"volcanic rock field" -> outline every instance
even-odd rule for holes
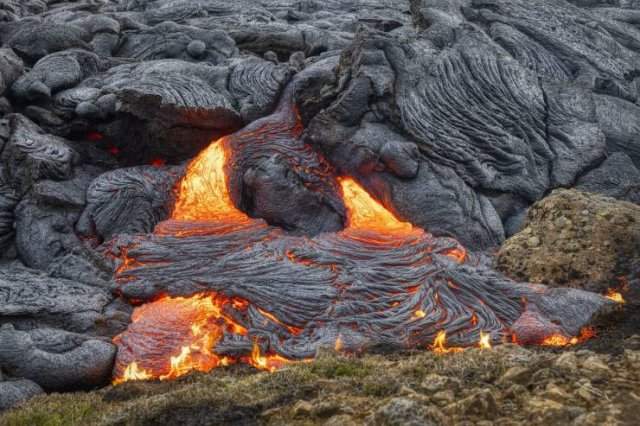
[[[331,424],[409,425],[428,424],[633,424],[632,410],[640,409],[640,135],[640,0],[0,0],[0,424]]]

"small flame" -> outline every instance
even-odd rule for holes
[[[578,336],[570,337],[558,333],[551,335],[547,337],[542,341],[541,345],[546,346],[562,347],[563,346],[572,346],[586,341],[590,339],[596,335],[595,329],[591,327],[584,327]]]
[[[258,369],[273,372],[277,370],[290,363],[295,362],[288,359],[278,355],[262,355],[258,344],[254,341],[251,357],[248,363]]]
[[[380,203],[377,201],[352,178],[342,178],[340,181],[342,189],[344,201],[348,212],[348,228],[351,229],[374,231],[382,233],[399,233],[403,234],[412,232],[413,227],[410,223],[401,221],[397,218]]]
[[[624,304],[625,302],[623,295],[618,291],[614,289],[609,289],[605,297],[615,302],[620,304]]]
[[[423,310],[416,310],[414,313],[414,317],[417,318],[423,318],[427,315],[426,314]]]
[[[129,381],[148,380],[153,378],[153,375],[149,372],[143,369],[139,368],[137,362],[132,362],[125,369],[122,377],[113,381],[113,384],[116,385]]]
[[[491,335],[482,331],[480,332],[479,347],[482,349],[492,349],[491,340]]]
[[[212,293],[196,295],[191,297],[163,297],[157,301],[145,304],[135,309],[133,313],[130,328],[145,330],[153,329],[156,343],[166,353],[171,353],[175,355],[164,357],[152,352],[145,356],[139,355],[122,370],[117,359],[114,384],[135,380],[144,380],[155,378],[162,380],[173,379],[184,375],[194,370],[207,372],[227,362],[212,351],[223,333],[223,324],[237,334],[246,335],[247,330],[232,320],[222,309],[225,304],[230,304],[228,299]],[[121,343],[126,332],[113,340]],[[163,334],[162,330],[170,330],[169,334]]]
[[[438,332],[430,349],[434,352],[438,354],[454,353],[463,351],[465,349],[458,347],[446,347],[446,331],[442,330]]]

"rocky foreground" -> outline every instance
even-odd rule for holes
[[[274,373],[257,373],[243,366],[216,370],[213,374],[188,376],[175,382],[132,383],[88,393],[54,394],[35,398],[27,405],[5,413],[0,419],[0,425],[76,425],[231,424],[422,425],[480,424],[484,425],[547,424],[597,425],[608,424],[635,424],[640,406],[640,336],[636,335],[616,343],[619,350],[616,354],[598,353],[582,348],[563,350],[531,350],[513,345],[505,345],[489,350],[472,349],[459,353],[439,355],[429,352],[389,355],[368,355],[361,358],[347,357],[326,353],[312,363],[302,363]]]

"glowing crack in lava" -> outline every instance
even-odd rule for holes
[[[284,94],[282,104],[274,114],[211,144],[191,162],[177,186],[176,200],[170,219],[157,225],[153,234],[116,239],[110,244],[112,255],[121,260],[115,276],[123,298],[144,304],[136,308],[129,328],[114,339],[118,349],[114,371],[114,383],[136,380],[177,378],[191,371],[206,371],[233,363],[245,363],[270,372],[294,361],[312,360],[319,348],[330,348],[349,353],[361,352],[378,345],[399,349],[429,348],[438,353],[453,353],[467,346],[487,349],[503,340],[529,344],[571,344],[588,337],[579,333],[601,310],[618,304],[596,293],[515,282],[497,273],[451,238],[436,237],[397,218],[351,177],[334,178],[326,163],[300,140],[301,127],[292,107],[291,95]],[[312,191],[338,188],[348,215],[345,230],[308,237],[290,235],[260,219],[253,219],[236,207],[228,176],[243,170],[249,155],[236,155],[238,151],[266,156],[276,151],[290,165],[311,175]]]

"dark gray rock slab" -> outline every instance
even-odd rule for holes
[[[0,270],[0,323],[11,323],[21,329],[32,329],[44,327],[57,328],[74,332],[98,335],[113,335],[128,322],[127,311],[118,313],[117,305],[113,305],[113,296],[105,289],[60,278],[52,278],[39,271],[18,267],[7,267],[3,266]]]
[[[143,29],[126,31],[117,51],[116,56],[144,61],[170,58],[196,62],[205,62],[216,65],[237,54],[235,43],[223,30],[207,30],[190,26],[180,25],[170,21],[166,21],[152,27]]]
[[[71,49],[60,52],[52,53],[39,60],[27,73],[16,81],[12,88],[12,92],[15,97],[24,101],[36,101],[43,98],[49,98],[58,91],[75,86],[85,79],[109,68],[112,62],[104,59],[92,52],[79,49]]]
[[[0,251],[4,252],[13,240],[15,235],[14,226],[14,210],[19,201],[19,200],[13,189],[6,185],[0,185]]]
[[[622,200],[640,204],[640,171],[634,164],[629,156],[621,152],[617,152],[608,157],[602,164],[579,178],[576,183],[576,189],[584,191],[593,192]]]
[[[120,234],[151,233],[156,224],[168,217],[173,201],[173,189],[176,182],[182,175],[184,170],[180,168],[161,168],[150,166],[140,166],[131,168],[122,168],[101,175],[91,183],[87,191],[87,205],[78,221],[76,228],[81,235],[98,237],[102,242]]]
[[[33,381],[47,391],[57,391],[87,389],[106,384],[110,378],[116,351],[116,347],[108,342],[89,338],[85,336],[53,329],[40,329],[27,332],[18,330],[9,325],[5,325],[0,328],[0,365],[4,371],[13,376],[25,378]]]
[[[23,195],[38,181],[43,179],[64,180],[73,177],[73,167],[77,159],[75,151],[71,149],[64,139],[46,133],[34,123],[22,115],[13,113],[9,118],[11,132],[10,137],[0,155],[1,170],[5,181],[14,188],[18,194]]]
[[[16,53],[29,63],[34,63],[48,54],[74,48],[81,48],[87,50],[91,50],[89,43],[92,38],[91,33],[86,29],[79,26],[68,24],[61,24],[49,22],[44,22],[36,20],[26,20],[19,23],[21,23],[4,42],[5,46],[12,48]]]
[[[22,60],[10,49],[0,49],[0,95],[4,94],[7,89],[21,76],[24,70],[24,66]]]
[[[9,409],[38,395],[44,393],[43,389],[36,383],[27,379],[12,379],[5,381],[0,381],[0,412]]]

